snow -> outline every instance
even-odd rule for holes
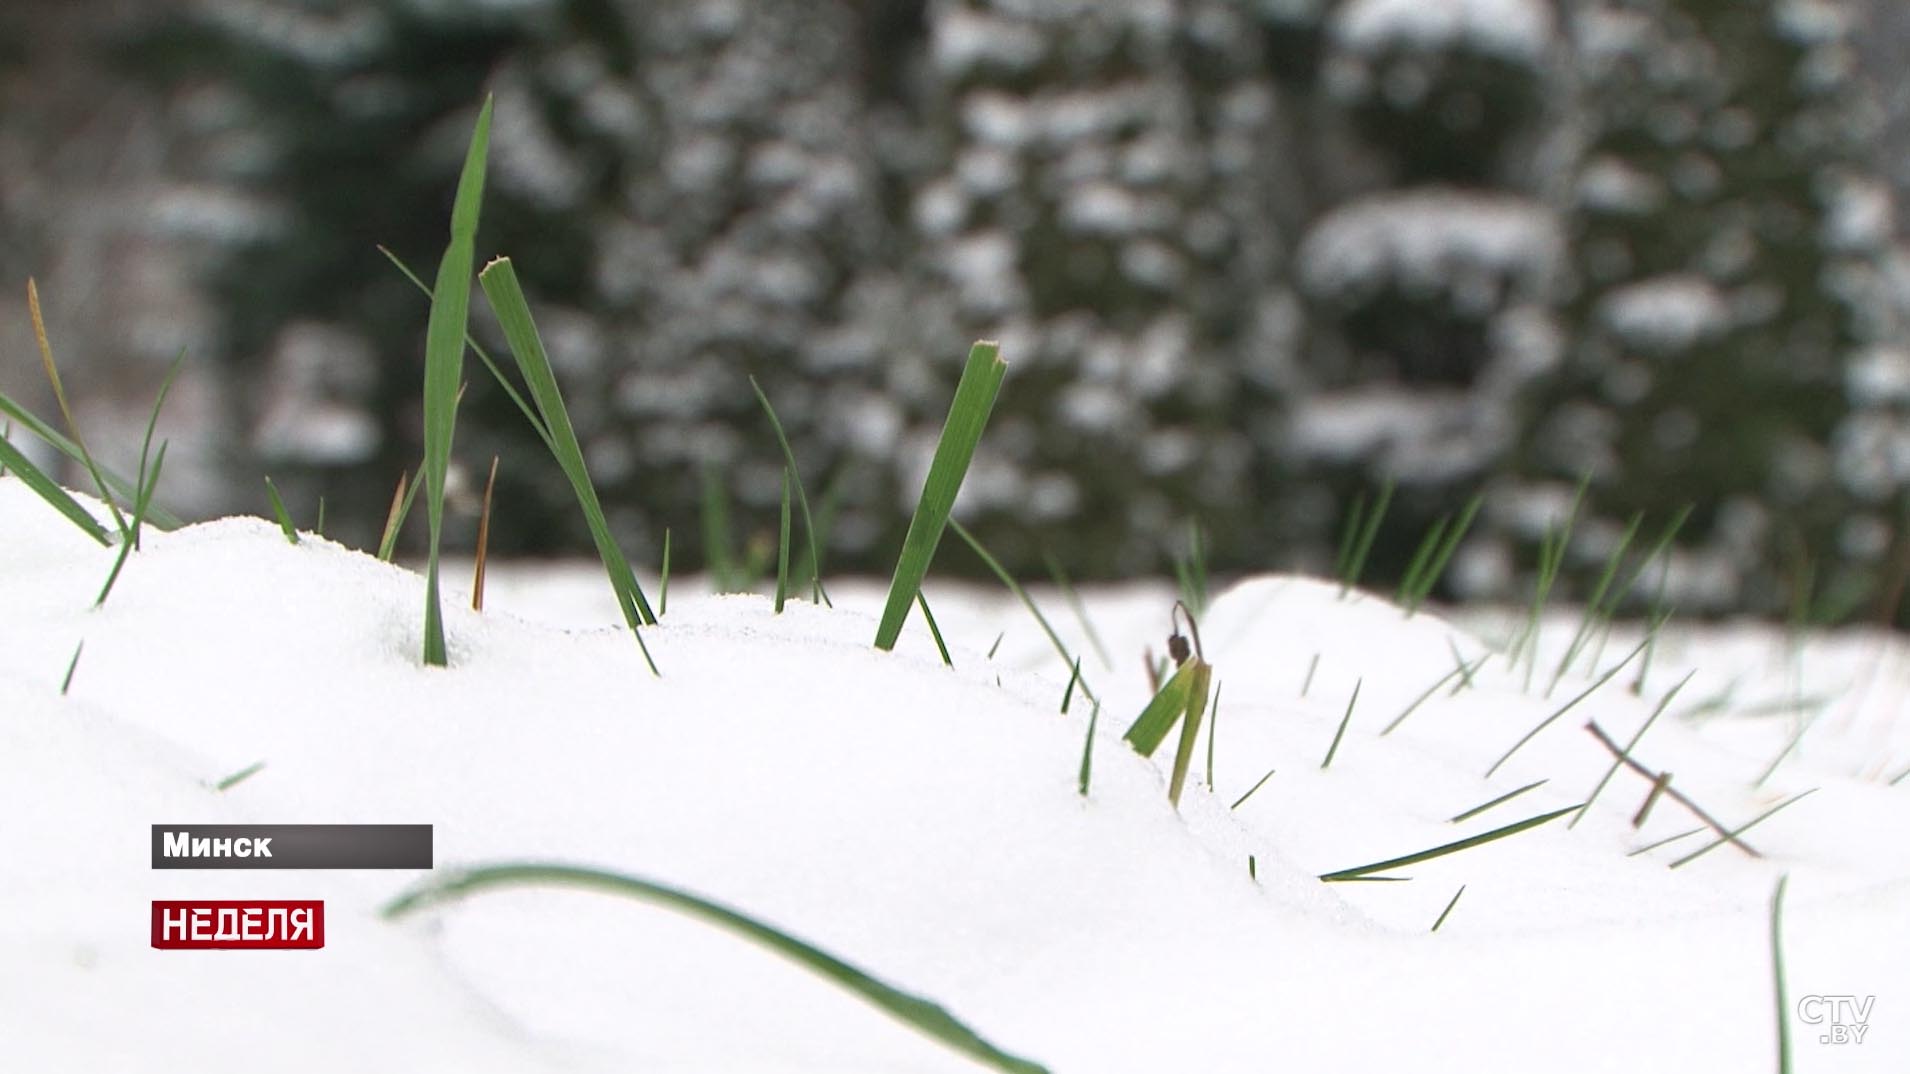
[[[1462,303],[1489,305],[1506,285],[1523,293],[1544,294],[1561,261],[1564,249],[1557,219],[1543,206],[1521,199],[1432,188],[1403,194],[1380,195],[1354,202],[1329,214],[1305,239],[1300,254],[1304,282],[1314,293],[1360,297],[1393,282],[1414,294],[1453,292]]]
[[[1598,315],[1607,328],[1630,345],[1663,353],[1679,352],[1719,335],[1729,327],[1730,314],[1726,300],[1709,280],[1699,275],[1687,274],[1649,279],[1614,290],[1601,301]]]
[[[1334,27],[1337,39],[1355,51],[1371,54],[1402,46],[1426,50],[1465,47],[1519,61],[1540,63],[1553,37],[1552,19],[1548,7],[1537,0],[1353,0],[1340,9]]]
[[[1118,737],[1146,699],[1139,654],[1162,649],[1172,595],[1155,584],[1095,591],[1087,602],[1112,664],[1103,665],[1053,593],[1038,593],[1101,699],[1090,795],[1075,790],[1090,706],[1057,712],[1068,673],[1034,623],[1007,596],[930,584],[956,667],[943,668],[917,617],[893,655],[871,649],[879,585],[842,581],[833,610],[743,596],[699,598],[678,578],[664,621],[644,634],[663,676],[650,677],[593,570],[495,571],[483,615],[467,610],[458,567],[447,568],[451,669],[418,667],[422,579],[309,534],[295,547],[262,519],[226,519],[148,536],[103,608],[91,604],[112,557],[9,478],[0,479],[0,807],[10,851],[0,910],[0,1032],[11,1070],[956,1071],[975,1067],[761,949],[664,911],[598,896],[531,889],[481,896],[391,924],[376,909],[423,878],[406,872],[151,872],[151,823],[433,823],[439,867],[528,857],[610,868],[681,886],[758,916],[949,1009],[1002,1047],[1064,1071],[1347,1069],[1598,1071],[1771,1069],[1775,1059],[1766,902],[1780,873],[1792,877],[1784,932],[1790,993],[1880,997],[1863,1045],[1820,1046],[1813,1026],[1794,1023],[1799,1071],[1901,1071],[1910,1057],[1903,955],[1910,940],[1910,788],[1884,781],[1910,763],[1910,649],[1880,637],[1811,638],[1794,648],[1764,629],[1678,630],[1658,648],[1643,696],[1607,686],[1484,779],[1490,763],[1586,683],[1583,664],[1547,699],[1544,684],[1571,625],[1551,623],[1531,690],[1494,655],[1469,691],[1434,695],[1390,737],[1377,732],[1455,664],[1490,652],[1508,624],[1481,612],[1464,624],[1289,575],[1248,578],[1224,591],[1200,622],[1221,691],[1211,792],[1202,759],[1178,813],[1165,802],[1164,759],[1140,759]],[[1316,875],[1417,850],[1581,801],[1610,762],[1582,721],[1628,739],[1679,675],[1697,675],[1635,752],[1712,811],[1739,824],[1790,793],[1818,791],[1749,834],[1763,860],[1725,848],[1673,871],[1697,837],[1631,858],[1627,852],[1693,825],[1666,801],[1634,832],[1644,781],[1622,773],[1580,826],[1552,825],[1401,871],[1412,883],[1323,885]],[[148,899],[324,898],[328,946],[321,952],[179,952],[148,949]],[[1450,816],[1541,778],[1549,782],[1463,825]],[[1357,685],[1360,702],[1330,770],[1319,763]],[[1807,732],[1768,783],[1754,781],[1800,726]],[[261,759],[261,772],[223,794],[213,783]],[[1467,892],[1439,933],[1427,929],[1462,883]],[[1623,631],[1602,648],[1605,667],[1633,644]],[[1271,767],[1277,772],[1247,803],[1228,807]],[[82,639],[70,694],[59,682]]]

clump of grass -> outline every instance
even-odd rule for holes
[[[487,264],[477,277],[499,321],[529,391],[554,456],[571,485],[625,621],[653,674],[658,673],[639,629],[657,621],[627,559],[613,537],[547,355],[510,259],[501,257]]]
[[[1181,733],[1170,780],[1169,799],[1177,808],[1208,701],[1213,668],[1205,661],[1200,647],[1197,624],[1190,613],[1187,624],[1194,637],[1192,652],[1187,649],[1185,641],[1177,631],[1169,643],[1180,663],[1174,674],[1148,704],[1123,736],[1141,755],[1151,757],[1176,724],[1180,725]],[[1176,616],[1186,612],[1185,605],[1176,603]]]
[[[1320,875],[1319,880],[1330,882],[1373,879],[1374,875],[1392,868],[1420,863],[1499,840],[1542,825],[1567,814],[1579,807],[1575,805],[1533,817],[1484,833],[1411,854],[1371,864]]]
[[[1357,680],[1342,719],[1339,724],[1333,739],[1320,767],[1323,771],[1329,768],[1337,752],[1354,711],[1363,681],[1363,677]]]
[[[997,343],[981,340],[972,347],[952,403],[919,500],[906,535],[874,643],[877,649],[892,650],[950,518],[951,511],[1006,374]]]
[[[276,521],[289,544],[295,545],[300,544],[296,527],[284,502],[268,474],[264,479],[267,494]]]
[[[425,460],[422,474],[429,530],[423,660],[426,666],[447,666],[448,659],[440,594],[440,557],[446,490],[462,376],[462,362],[468,323],[470,290],[493,104],[488,98],[480,111],[459,180],[450,224],[450,240],[440,261],[427,327],[423,405]]]
[[[1341,582],[1340,596],[1344,598],[1359,581],[1394,491],[1394,481],[1389,477],[1383,484],[1368,515],[1364,492],[1356,495],[1344,529],[1334,572]]]
[[[562,864],[526,862],[485,865],[439,874],[390,903],[381,911],[387,919],[400,918],[435,904],[452,902],[489,890],[531,886],[582,889],[657,905],[682,913],[762,946],[842,988],[919,1033],[987,1067],[1008,1074],[1047,1074],[1041,1065],[998,1048],[933,1001],[899,989],[810,944],[739,911],[681,889],[634,876]]]
[[[1622,598],[1624,591],[1610,592],[1626,553],[1636,536],[1643,519],[1643,512],[1633,514],[1620,538],[1615,544],[1584,606],[1579,623],[1546,688],[1545,696],[1549,697],[1581,654],[1595,628],[1615,614],[1617,600]],[[1606,607],[1608,591],[1613,607]]]
[[[1456,516],[1450,515],[1441,516],[1423,539],[1402,580],[1396,600],[1406,608],[1408,618],[1416,613],[1438,583],[1470,528],[1484,501],[1483,493],[1473,497]]]

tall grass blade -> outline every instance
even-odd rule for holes
[[[613,537],[541,339],[510,260],[502,257],[487,264],[477,277],[502,329],[549,435],[554,456],[573,489],[624,619],[653,673],[657,670],[639,629],[657,621],[629,563]]]
[[[1078,785],[1079,793],[1083,798],[1089,795],[1092,772],[1092,752],[1100,707],[1097,703],[1091,711],[1090,722],[1084,743],[1082,757],[1078,775]]]
[[[1770,940],[1777,1033],[1778,1067],[1779,1074],[1791,1074],[1793,1062],[1789,1023],[1791,1008],[1787,995],[1782,940],[1782,914],[1788,879],[1787,874],[1780,877],[1773,894],[1770,912]]]
[[[1342,579],[1341,596],[1345,596],[1350,589],[1358,584],[1394,492],[1394,480],[1388,476],[1374,502],[1355,543],[1351,546]]]
[[[151,505],[152,495],[162,471],[169,442],[163,442],[153,459],[149,470],[143,457],[141,464],[141,485],[133,503],[130,540],[122,539],[114,564],[95,602],[95,607],[102,606],[113,589],[132,552],[138,549],[141,532]]]
[[[1623,597],[1623,590],[1610,592],[1624,557],[1636,536],[1643,519],[1642,511],[1633,514],[1619,540],[1615,545],[1587,600],[1573,638],[1563,654],[1546,689],[1547,698],[1577,660],[1598,624],[1615,614],[1617,601]],[[1608,591],[1613,607],[1606,607]]]
[[[87,448],[74,417],[58,371],[43,320],[36,282],[30,276],[27,283],[28,306],[31,324],[42,360],[44,370],[53,390],[56,401],[73,442],[79,452],[82,463],[94,483],[96,491],[111,515],[116,529],[125,540],[131,540],[131,531],[100,468]]]
[[[1044,560],[1054,582],[1073,612],[1090,644],[1106,669],[1113,670],[1114,665],[1110,655],[1087,613],[1084,605],[1058,560],[1051,554],[1044,553]]]
[[[470,290],[493,104],[488,97],[479,114],[458,183],[450,227],[450,239],[440,262],[427,325],[423,403],[425,462],[422,475],[429,532],[428,538],[423,663],[428,666],[447,666],[448,660],[441,603],[439,571],[446,490],[462,376],[462,361],[468,322]]]
[[[409,513],[422,482],[408,486],[407,475],[401,472],[381,535],[376,557],[381,561],[389,563],[393,559],[400,530]]]
[[[671,530],[665,527],[659,577],[659,601],[656,609],[660,618],[666,611],[668,591],[671,568]]]
[[[1122,737],[1141,755],[1151,757],[1167,734],[1184,715],[1189,703],[1194,680],[1194,659],[1178,668],[1144,708],[1141,714]]]
[[[800,477],[794,454],[783,427],[767,396],[752,374],[749,379],[752,388],[770,423],[783,454],[787,473],[794,481],[796,495],[803,519],[808,542],[808,555],[812,586],[812,602],[830,604],[821,580],[821,540]]]
[[[72,522],[91,538],[103,546],[111,546],[110,532],[62,487],[47,475],[8,440],[0,437],[0,463],[46,503]]]
[[[76,444],[3,393],[0,393],[0,413],[52,447],[71,462],[84,465],[81,453]],[[154,503],[148,511],[148,524],[162,530],[178,529],[184,522],[177,516]],[[137,495],[136,482],[128,479],[101,464],[101,473],[116,493],[129,499]],[[0,474],[14,470],[17,453],[6,453],[0,448]],[[0,444],[12,438],[10,428],[6,436],[0,436]]]
[[[1006,370],[997,344],[983,340],[972,346],[917,506],[906,535],[875,640],[877,649],[892,650],[947,524],[957,496],[1000,389]]]
[[[1549,726],[1603,686],[1644,650],[1646,642],[1641,642],[1637,647],[1578,695],[1551,714],[1523,736],[1487,770],[1486,775],[1488,779],[1515,754]]]
[[[1484,503],[1484,494],[1476,494],[1462,510],[1456,523],[1450,528],[1422,573],[1418,575],[1407,603],[1409,614],[1415,613],[1438,584]]]
[[[1499,840],[1542,825],[1565,815],[1579,807],[1574,805],[1520,821],[1488,832],[1412,854],[1376,863],[1321,875],[1319,879],[1330,882],[1364,879],[1388,869],[1420,863]]]
[[[952,659],[944,638],[934,617],[927,601],[924,593],[918,589],[916,599],[923,613],[925,622],[930,632],[931,636],[945,666],[953,667]]]
[[[1076,660],[1033,599],[996,558],[960,522],[950,519],[947,524],[977,555],[1030,612],[1064,662],[1072,667]],[[1091,701],[1099,700],[1086,679],[1082,678],[1079,684],[1084,696]]]
[[[787,600],[789,581],[789,559],[791,528],[791,469],[786,465],[783,471],[779,518],[777,572],[774,599],[775,614],[781,614]]]
[[[1784,809],[1814,793],[1819,788],[1812,788],[1797,794],[1778,803],[1748,822],[1734,829],[1695,851],[1671,863],[1670,868],[1677,868],[1697,859],[1728,843],[1739,842],[1739,837],[1747,831],[1761,824]]]
[[[1207,705],[1212,667],[1196,657],[1187,662],[1194,669],[1181,724],[1181,734],[1171,775],[1169,791],[1170,804],[1177,808],[1196,746]]]
[[[1047,1074],[1041,1065],[1001,1050],[935,1003],[891,986],[834,956],[742,912],[677,888],[633,876],[569,865],[525,862],[477,866],[440,875],[406,893],[383,908],[385,918],[398,918],[436,904],[452,902],[488,890],[530,886],[580,889],[613,895],[668,908],[713,925],[762,946],[837,985],[918,1032],[990,1068],[1010,1074]]]
[[[1211,711],[1208,721],[1208,729],[1206,759],[1206,787],[1211,794],[1215,788],[1215,779],[1214,775],[1216,743],[1218,727],[1218,718],[1220,709],[1221,687],[1217,684],[1214,689]]]
[[[283,534],[291,545],[299,544],[297,529],[275,485],[269,476],[263,478],[274,517]]]

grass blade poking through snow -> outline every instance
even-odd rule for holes
[[[18,478],[46,503],[72,522],[96,542],[104,546],[111,544],[109,531],[61,486],[41,470],[6,438],[0,438],[0,467]]]
[[[1324,770],[1329,768],[1337,752],[1354,711],[1363,681],[1363,677],[1357,680],[1346,710],[1320,767]]]
[[[448,660],[441,605],[439,570],[446,490],[462,376],[462,361],[468,322],[470,289],[493,103],[488,98],[480,111],[458,183],[450,227],[450,239],[440,263],[428,318],[423,399],[425,460],[422,475],[429,528],[423,661],[427,666],[447,666]]]
[[[923,613],[925,621],[938,651],[946,667],[952,667],[952,659],[941,632],[924,594],[918,589],[916,596],[916,600]]]
[[[1187,662],[1193,671],[1181,725],[1181,734],[1172,770],[1169,791],[1170,804],[1177,808],[1185,783],[1207,707],[1212,667],[1196,656]]]
[[[657,622],[625,556],[614,540],[547,355],[510,259],[501,257],[485,266],[478,279],[499,321],[548,434],[555,459],[571,484],[623,615],[653,673],[657,671],[639,629]]]
[[[84,648],[84,640],[77,644],[64,674],[60,689],[61,696],[66,696],[70,689],[76,669]]]
[[[1073,667],[1077,662],[1049,621],[1026,591],[994,556],[960,522],[950,519],[947,525],[963,540],[1030,612],[1040,626],[1063,661]],[[1099,700],[1084,677],[1078,681],[1083,695],[1091,701]]]
[[[820,555],[820,535],[813,518],[793,452],[782,425],[765,393],[752,375],[749,379],[752,388],[770,423],[784,457],[787,479],[793,480],[798,504],[803,518],[807,536],[812,589],[812,603],[830,604],[821,580]],[[786,487],[784,512],[788,512]]]
[[[1789,1026],[1790,1008],[1787,995],[1782,944],[1782,913],[1788,878],[1787,874],[1780,877],[1773,894],[1770,913],[1770,940],[1777,1028],[1778,1068],[1779,1074],[1789,1074],[1792,1070],[1792,1051]]]
[[[299,541],[296,527],[276,487],[268,475],[264,479],[268,497],[276,521],[289,544],[297,545]]]
[[[1584,690],[1529,731],[1521,738],[1486,771],[1488,779],[1515,754],[1549,726],[1599,689],[1643,651],[1646,643],[1642,642],[1625,657]]]
[[[633,876],[561,864],[509,863],[452,871],[411,890],[384,908],[386,918],[398,918],[434,904],[454,901],[486,890],[533,886],[583,889],[663,906],[750,940],[845,989],[918,1032],[994,1070],[1015,1074],[1047,1074],[1042,1066],[999,1049],[933,1001],[900,990],[807,943],[743,913],[682,890]]]
[[[1439,846],[1431,849],[1376,863],[1321,875],[1319,879],[1329,882],[1361,880],[1389,869],[1423,862],[1482,845],[1537,827],[1563,816],[1580,807],[1574,805],[1520,821],[1482,834]]]
[[[1090,721],[1083,747],[1083,752],[1078,775],[1078,785],[1079,793],[1083,798],[1089,795],[1092,772],[1092,752],[1095,735],[1098,724],[1098,715],[1101,708],[1097,703],[1091,711]]]
[[[1466,889],[1466,885],[1461,885],[1432,926],[1430,931],[1436,933],[1445,922],[1457,904]]]
[[[780,615],[784,609],[788,595],[790,534],[791,526],[791,469],[785,465],[782,481],[779,520],[777,570],[774,600],[774,612]]]
[[[1353,517],[1349,522],[1347,540],[1343,541],[1340,569],[1341,584],[1340,595],[1342,599],[1359,581],[1394,492],[1394,483],[1389,477],[1383,485],[1368,515],[1361,521],[1359,510],[1364,499],[1357,499]]]
[[[1006,369],[996,343],[980,340],[971,349],[900,554],[874,644],[879,649],[892,650],[945,529],[969,465],[995,403]]]
[[[488,560],[488,549],[495,484],[500,457],[494,455],[489,471],[483,495],[475,553],[472,605],[474,611],[482,612],[483,608]]]

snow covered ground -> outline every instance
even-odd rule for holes
[[[614,869],[677,885],[758,916],[952,1012],[1001,1047],[1059,1071],[1752,1071],[1777,1070],[1769,901],[1779,875],[1790,874],[1783,933],[1798,1071],[1902,1071],[1910,1067],[1910,781],[1889,783],[1910,764],[1910,649],[1878,636],[1789,638],[1764,628],[1670,632],[1636,697],[1633,663],[1484,778],[1496,758],[1591,682],[1588,659],[1544,696],[1572,622],[1549,622],[1532,686],[1498,654],[1458,693],[1454,675],[1389,736],[1379,733],[1435,682],[1502,642],[1508,624],[1484,613],[1458,624],[1294,577],[1249,578],[1219,594],[1200,627],[1220,692],[1210,791],[1204,745],[1178,813],[1164,795],[1172,743],[1147,761],[1119,740],[1147,698],[1143,651],[1162,652],[1173,593],[1153,584],[1087,595],[1108,667],[1059,597],[1038,595],[1102,702],[1088,796],[1076,786],[1091,705],[1059,711],[1068,671],[1031,618],[1008,595],[930,584],[956,667],[945,669],[916,616],[893,655],[872,650],[879,586],[838,583],[834,611],[752,597],[695,597],[683,578],[648,642],[663,676],[647,673],[594,567],[494,572],[484,614],[448,609],[453,668],[420,668],[421,578],[315,537],[291,547],[269,522],[237,518],[149,536],[103,609],[91,606],[113,557],[8,477],[0,485],[0,1059],[7,1071],[957,1071],[976,1067],[830,984],[737,937],[649,905],[554,888],[487,893],[393,923],[377,910],[423,877],[409,872],[151,871],[152,823],[433,823],[439,867],[536,858]],[[1669,688],[1696,672],[1633,754],[1729,826],[1813,787],[1815,792],[1744,835],[1761,860],[1727,845],[1674,869],[1709,833],[1629,853],[1700,824],[1672,800],[1632,827],[1649,781],[1620,771],[1587,815],[1394,871],[1401,883],[1321,883],[1318,875],[1407,854],[1582,802],[1612,762],[1584,722],[1627,742]],[[149,948],[150,899],[309,898],[327,902],[324,951],[160,951]],[[1875,996],[1862,1044],[1823,1044],[1831,1029],[1796,1016],[1800,1000]],[[1457,824],[1450,818],[1540,779],[1544,784]],[[1358,683],[1358,700],[1330,768],[1320,766]],[[1809,731],[1761,787],[1756,782],[1807,720]],[[1632,648],[1622,635],[1602,647],[1601,672]],[[222,793],[218,781],[261,760],[266,767]]]

